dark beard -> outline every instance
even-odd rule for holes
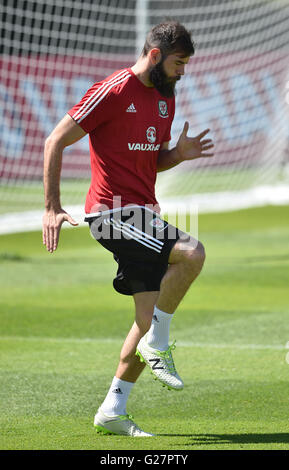
[[[175,89],[176,83],[181,77],[174,78],[169,78],[163,68],[162,60],[160,63],[154,66],[150,73],[149,77],[151,82],[161,95],[168,98],[175,96]]]

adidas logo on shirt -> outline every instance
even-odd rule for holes
[[[133,103],[131,103],[131,105],[127,108],[126,112],[129,112],[136,113],[137,111]]]
[[[117,388],[111,391],[114,393],[119,394],[123,394],[123,393],[120,388]]]

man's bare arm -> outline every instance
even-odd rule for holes
[[[177,165],[182,161],[176,147],[173,148],[169,150],[169,142],[164,142],[161,148],[159,153],[157,167],[157,171],[160,172],[167,170]]]
[[[157,169],[158,172],[167,170],[175,166],[184,161],[205,157],[213,157],[215,153],[207,153],[208,150],[212,149],[214,145],[211,139],[203,139],[209,131],[209,129],[207,129],[195,137],[188,137],[187,134],[189,127],[188,122],[185,122],[183,130],[175,147],[170,150],[168,148],[168,142],[164,143],[159,153]]]
[[[44,153],[44,171],[43,176],[45,207],[45,212],[43,216],[43,242],[49,252],[53,252],[57,248],[59,237],[59,233],[63,222],[66,221],[73,225],[79,225],[61,208],[60,193],[60,182],[62,162],[62,156],[64,148],[76,142],[86,135],[86,132],[67,114],[55,128],[45,142]]]

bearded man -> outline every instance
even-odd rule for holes
[[[54,252],[58,245],[61,226],[66,221],[73,225],[78,225],[61,206],[60,195],[60,179],[63,149],[89,134],[92,178],[85,205],[85,219],[89,225],[91,234],[103,247],[111,252],[118,267],[113,285],[117,292],[133,297],[135,305],[135,319],[122,347],[118,366],[107,394],[95,415],[94,424],[98,432],[138,437],[154,435],[140,429],[127,413],[126,404],[132,388],[146,365],[160,382],[171,390],[182,390],[184,385],[175,368],[172,356],[173,345],[169,346],[169,335],[170,323],[177,308],[187,291],[202,269],[205,253],[202,243],[167,223],[160,215],[160,209],[155,194],[156,172],[167,170],[185,161],[203,157],[212,157],[212,139],[206,139],[207,129],[195,137],[187,136],[189,125],[186,121],[176,146],[170,149],[171,129],[175,111],[175,86],[184,74],[186,65],[194,52],[194,44],[189,33],[183,25],[173,20],[155,25],[148,34],[142,53],[136,63],[131,67],[119,70],[91,87],[84,96],[59,123],[45,142],[44,165],[45,212],[43,218],[43,242],[50,253]]]

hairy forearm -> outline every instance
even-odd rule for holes
[[[44,165],[43,180],[44,188],[45,208],[48,210],[52,209],[57,210],[61,208],[60,197],[60,180],[62,161],[62,156],[63,148],[54,139],[48,138],[45,143],[44,152]]]
[[[167,170],[179,164],[183,161],[176,147],[173,148],[169,150],[167,149],[162,149],[159,153],[157,167],[157,171],[159,172]]]

